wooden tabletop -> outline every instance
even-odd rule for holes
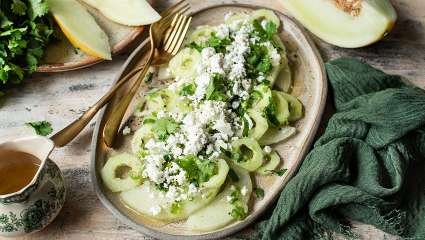
[[[120,69],[128,54],[129,53],[114,57],[113,61],[101,63],[86,69],[64,73],[48,74],[37,74],[27,79],[23,85],[9,92],[0,110],[0,136],[2,140],[33,134],[32,130],[26,127],[24,123],[31,121],[44,120],[51,122],[55,130],[59,130],[75,119],[91,105],[97,101],[111,86],[115,74]],[[91,137],[94,125],[94,120],[74,141],[64,148],[54,150],[51,157],[60,167],[64,173],[67,187],[67,199],[64,207],[57,219],[43,231],[21,239],[76,239],[80,240],[89,239],[151,239],[139,233],[115,219],[101,204],[94,193],[89,176],[90,147]],[[315,39],[325,61],[342,56],[357,57],[389,73],[402,75],[411,82],[425,89],[425,2],[421,0],[393,0],[399,15],[398,22],[390,35],[380,42],[371,46],[360,49],[343,49],[334,47]],[[356,230],[366,239],[397,239],[372,227],[357,223]],[[208,3],[240,2],[247,3],[255,0],[231,0],[219,1],[209,0]],[[160,9],[172,2],[167,0],[156,0],[156,7]],[[276,5],[276,0],[264,0],[264,6]],[[195,9],[201,1],[205,5],[206,0],[192,0]]]

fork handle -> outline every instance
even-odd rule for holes
[[[83,114],[76,120],[57,133],[50,138],[54,143],[56,147],[63,147],[78,135],[85,127],[102,107],[110,101],[111,99],[120,88],[128,82],[128,80],[138,73],[143,67],[138,67],[130,72],[123,78],[119,81],[97,102],[93,105]]]
[[[105,143],[108,147],[112,147],[113,144],[119,130],[123,117],[127,110],[130,103],[140,87],[150,67],[153,60],[154,55],[154,51],[152,51],[144,66],[138,78],[133,85],[127,94],[120,100],[118,104],[113,110],[113,114],[106,123],[103,130],[103,138]]]

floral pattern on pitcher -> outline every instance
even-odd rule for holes
[[[2,199],[0,199],[0,235],[9,236],[15,236],[40,230],[50,223],[59,212],[65,201],[65,189],[63,177],[59,169],[54,162],[48,159],[46,162],[37,179],[28,189],[20,194]],[[2,206],[11,209],[10,211],[1,212]]]

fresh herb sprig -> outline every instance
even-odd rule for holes
[[[29,122],[25,124],[33,128],[37,134],[42,136],[46,136],[52,133],[53,131],[53,129],[50,122],[44,121],[37,121],[33,122]]]
[[[53,26],[51,17],[48,14],[48,6],[45,0],[2,0],[0,3],[0,97],[7,86],[21,83],[26,75],[30,74],[36,70],[40,60],[43,56],[45,50],[53,35]]]

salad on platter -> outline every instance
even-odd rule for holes
[[[118,195],[126,206],[138,213],[166,223],[181,221],[189,228],[198,231],[212,231],[226,226],[236,221],[245,219],[250,213],[249,202],[254,192],[251,176],[283,175],[284,171],[277,169],[282,165],[281,158],[272,145],[283,141],[296,133],[293,123],[303,117],[303,107],[301,102],[289,93],[291,89],[291,74],[285,47],[279,36],[280,20],[272,11],[261,9],[250,13],[226,14],[223,25],[211,26],[205,25],[197,27],[188,37],[186,45],[169,63],[158,70],[157,75],[167,75],[172,77],[173,83],[165,87],[149,91],[138,105],[133,115],[143,123],[132,136],[131,151],[114,155],[108,159],[101,171],[102,180],[107,188]],[[125,128],[123,133],[128,134],[132,130]],[[152,74],[144,81],[151,81]]]

